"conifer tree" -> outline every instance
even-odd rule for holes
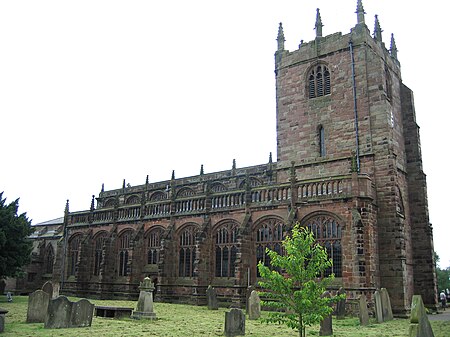
[[[32,248],[32,244],[28,237],[32,234],[34,230],[31,226],[31,221],[27,218],[26,213],[18,215],[19,199],[17,199],[8,205],[6,203],[6,198],[3,200],[3,192],[0,192],[0,279],[7,277],[14,277],[20,272],[22,267],[30,262],[30,255]]]
[[[262,297],[268,299],[261,303],[275,311],[269,312],[269,317],[263,320],[269,323],[285,324],[298,331],[300,337],[306,337],[306,326],[319,322],[332,312],[331,302],[338,300],[344,296],[332,297],[321,297],[335,276],[321,277],[326,269],[332,266],[332,261],[327,256],[326,250],[317,243],[312,232],[296,223],[291,234],[283,242],[283,251],[281,255],[274,251],[265,249],[270,259],[270,267],[265,266],[261,261],[257,266],[262,279],[259,284],[265,291],[261,293]]]

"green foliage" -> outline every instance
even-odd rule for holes
[[[439,292],[445,289],[450,289],[450,267],[444,268],[446,269],[441,269],[437,267],[436,270],[437,281],[438,287],[438,292]]]
[[[17,215],[19,204],[19,200],[18,199],[8,205],[6,203],[6,198],[3,200],[3,192],[0,193],[0,279],[6,277],[13,277],[22,270],[20,268],[30,262],[30,255],[32,248],[32,244],[28,237],[34,230],[31,226],[31,221],[28,220],[25,213]]]
[[[265,266],[259,261],[258,269],[262,278],[258,285],[270,291],[263,292],[262,297],[267,299],[262,304],[276,311],[270,312],[266,322],[271,323],[285,324],[291,328],[298,330],[300,336],[306,336],[306,327],[319,322],[332,312],[331,303],[343,297],[326,298],[321,296],[335,276],[321,277],[324,271],[332,265],[332,261],[327,256],[325,249],[315,242],[314,234],[306,228],[302,228],[297,223],[292,230],[292,234],[283,241],[284,254],[282,255],[268,249],[266,251],[270,258],[272,269]]]

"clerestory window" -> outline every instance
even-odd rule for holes
[[[318,65],[313,68],[310,72],[308,76],[308,88],[309,98],[314,98],[331,94],[331,88],[330,73],[327,67],[323,65]]]

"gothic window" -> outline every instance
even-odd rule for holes
[[[196,227],[190,226],[181,231],[179,238],[179,277],[190,277],[194,276],[195,246]]]
[[[314,98],[330,94],[331,90],[330,73],[327,67],[323,65],[316,65],[310,72],[308,76],[308,92],[309,98]]]
[[[266,252],[266,248],[275,251],[279,254],[283,254],[282,246],[282,242],[284,239],[286,234],[285,230],[285,226],[280,220],[272,219],[263,222],[257,229],[255,234],[256,236],[256,263],[261,262],[266,266],[270,266],[270,258]],[[259,271],[257,271],[259,276]]]
[[[236,244],[237,240],[238,226],[232,223],[230,223],[219,227],[215,234],[216,238],[215,253],[215,277],[235,277],[235,268],[237,248]]]
[[[226,191],[228,189],[221,183],[214,183],[216,184],[212,184],[211,189],[210,187],[211,192],[215,193],[220,192]]]
[[[262,185],[262,181],[259,179],[255,177],[251,177],[247,180],[244,180],[240,183],[240,187],[241,189],[245,188],[246,183],[248,180],[250,187],[255,187],[260,186]]]
[[[138,196],[134,195],[132,196],[130,196],[126,201],[126,203],[127,205],[138,204],[140,203],[140,198]]]
[[[333,272],[336,277],[342,277],[342,248],[341,244],[342,230],[340,224],[333,218],[329,216],[316,216],[306,221],[304,225],[308,227],[313,233],[318,243],[326,249],[329,258],[333,260],[333,265],[325,271],[325,276],[330,276]]]
[[[53,248],[50,243],[46,249],[45,262],[45,273],[47,274],[51,274],[53,273],[54,255]]]
[[[72,276],[76,275],[77,269],[77,264],[80,252],[80,249],[81,235],[76,235],[71,238],[69,242],[68,267],[68,276]]]
[[[320,157],[324,157],[326,155],[325,142],[325,131],[322,125],[320,125],[318,130],[319,144]]]
[[[189,197],[194,196],[195,192],[190,188],[183,188],[177,193],[177,197],[183,198],[184,197]]]
[[[161,238],[163,231],[161,228],[157,228],[150,231],[149,235],[147,237],[147,263],[150,264],[157,264],[159,261],[160,252],[161,248]]]
[[[106,240],[107,236],[106,232],[101,234],[97,235],[95,239],[94,240],[94,262],[93,275],[97,276],[100,275],[100,270],[103,260],[103,256],[104,244]]]
[[[392,99],[392,79],[389,71],[387,66],[385,66],[385,82],[386,90],[385,88],[386,93],[386,97],[390,100]]]
[[[115,199],[114,198],[110,198],[112,199],[108,199],[105,203],[104,206],[105,208],[114,207],[115,203]]]
[[[118,255],[119,259],[118,274],[120,276],[128,276],[130,272],[128,266],[129,259],[131,254],[130,255],[131,247],[131,231],[127,231],[121,235],[119,239]]]
[[[150,201],[158,201],[167,199],[167,194],[161,191],[155,191],[150,197]]]

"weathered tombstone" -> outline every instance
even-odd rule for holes
[[[26,323],[41,323],[45,322],[45,319],[50,298],[49,294],[46,292],[41,290],[37,290],[28,296],[28,302],[27,314]]]
[[[391,304],[390,299],[388,292],[386,288],[381,288],[380,292],[381,298],[382,309],[383,317],[383,321],[386,321],[393,320],[393,316]]]
[[[320,322],[320,327],[319,336],[331,336],[333,335],[332,322],[332,314],[331,314],[327,316]],[[331,296],[329,292],[327,291],[325,291],[322,295],[321,297],[326,297],[330,298]]]
[[[53,286],[52,282],[48,281],[42,286],[42,291],[46,292],[48,295],[49,293],[50,299],[53,299]]]
[[[336,312],[335,312],[337,320],[338,319],[344,319],[345,317],[346,307],[345,309],[346,303],[346,298],[343,298],[336,303]],[[337,295],[344,295],[346,294],[344,288],[340,287],[337,293]]]
[[[70,301],[64,296],[60,296],[54,300],[50,300],[44,324],[44,328],[63,328],[86,327],[91,326],[94,308],[94,305],[87,300],[83,299],[75,303]]]
[[[413,295],[411,309],[411,313],[409,333],[409,337],[434,337],[434,334],[426,313],[426,310],[423,303],[421,295]]]
[[[207,306],[209,310],[218,310],[218,304],[217,295],[215,289],[210,285],[209,285],[206,291],[207,302]]]
[[[93,314],[95,306],[86,299],[82,299],[72,304],[72,307],[70,319],[70,324],[69,322],[70,327],[86,327],[91,326],[92,322]]]
[[[137,319],[143,319],[141,318],[150,319],[155,319],[156,315],[153,311],[153,297],[154,285],[150,278],[146,277],[142,283],[141,281],[139,288],[140,292],[136,309],[131,315],[132,318]]]
[[[363,294],[360,296],[359,303],[359,318],[360,324],[361,326],[365,326],[369,324],[369,317],[367,305],[367,302],[365,294]]]
[[[375,309],[375,313],[378,324],[379,323],[385,322],[384,321],[383,317],[382,302],[380,293],[377,289],[374,294]]]
[[[59,297],[60,288],[60,284],[58,282],[56,283],[52,283],[53,288],[53,292],[52,297],[51,299],[55,299],[55,298]]]
[[[245,314],[241,309],[233,308],[229,312],[225,312],[225,324],[224,335],[229,337],[245,335]]]
[[[261,303],[260,298],[256,290],[253,290],[249,298],[248,305],[248,311],[249,319],[251,320],[255,320],[260,318],[261,314]]]
[[[253,290],[256,290],[256,287],[253,285],[249,286],[248,287],[246,293],[246,312],[248,315],[249,311],[249,299],[251,294]]]
[[[4,332],[5,322],[5,316],[7,312],[8,314],[8,310],[6,310],[2,308],[0,308],[0,333]]]
[[[13,301],[13,297],[11,292],[7,292],[6,296],[7,298],[7,302],[11,302]]]

